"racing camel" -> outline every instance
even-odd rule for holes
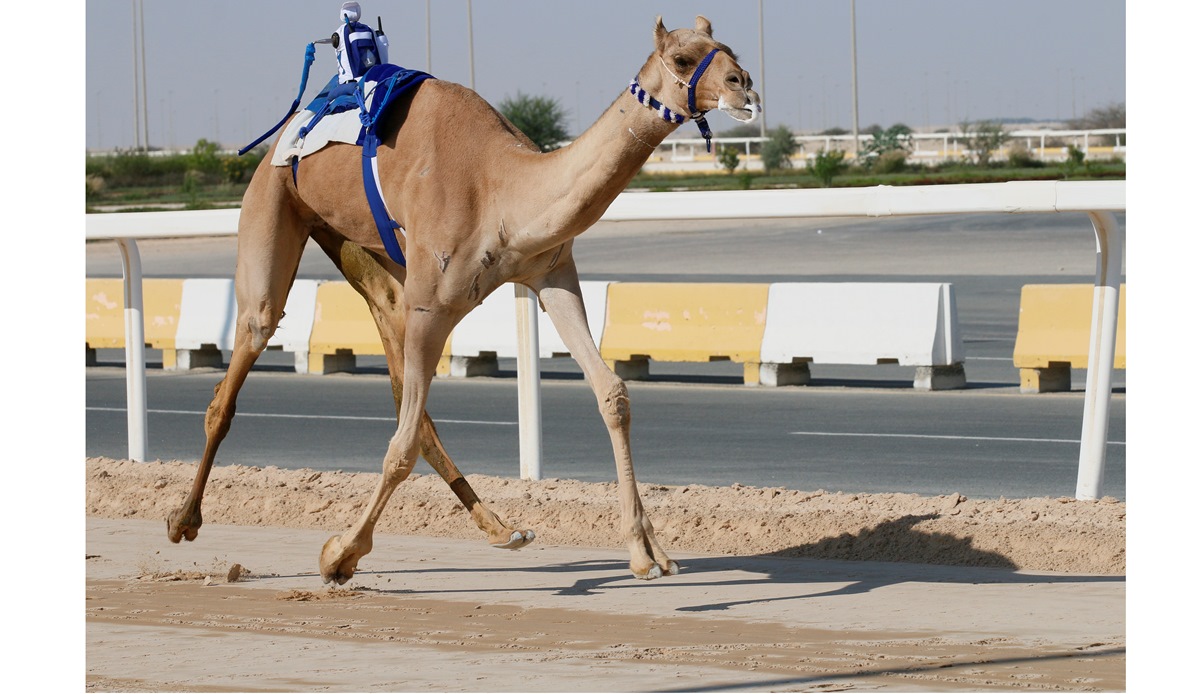
[[[742,122],[753,121],[761,109],[749,76],[728,46],[713,40],[711,23],[700,15],[693,29],[666,30],[660,16],[654,29],[654,49],[629,86],[585,133],[566,147],[545,154],[475,92],[453,83],[429,78],[410,90],[383,118],[377,158],[382,195],[400,230],[406,267],[388,258],[362,189],[362,152],[354,145],[336,144],[304,157],[297,174],[264,158],[247,188],[240,217],[235,281],[238,310],[235,344],[225,378],[218,385],[205,417],[206,444],[193,485],[181,506],[168,516],[169,540],[195,539],[202,522],[200,501],[219,446],[231,426],[238,391],[278,325],[308,237],[314,239],[368,303],[382,336],[397,406],[397,428],[388,445],[379,483],[361,516],[346,533],[327,540],[318,561],[323,581],[345,584],[371,548],[374,528],[396,486],[407,478],[421,453],[448,483],[494,546],[516,549],[534,539],[533,532],[513,529],[482,504],[446,453],[424,408],[443,346],[457,323],[499,286],[511,281],[531,288],[584,373],[610,436],[617,470],[622,533],[631,554],[632,575],[648,580],[680,570],[659,544],[637,493],[630,446],[630,406],[627,388],[602,359],[589,332],[572,247],[573,239],[595,223],[667,135],[690,117],[707,133],[703,113],[716,108]]]

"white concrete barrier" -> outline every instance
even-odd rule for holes
[[[221,350],[233,350],[234,332],[237,310],[233,279],[186,279],[183,285],[179,325],[176,334],[176,369],[185,370],[201,367],[219,367],[223,364]]]
[[[202,367],[220,367],[222,363],[222,351],[231,351],[234,346],[237,306],[233,279],[185,279],[180,304],[180,318],[175,340],[176,359],[174,368],[181,370]],[[315,280],[296,280],[288,297],[284,310],[285,314],[276,331],[268,343],[268,347],[294,353],[297,373],[307,373],[309,344],[314,318],[317,287],[320,282]]]
[[[495,374],[498,358],[517,358],[520,352],[517,336],[517,320],[512,297],[506,288],[501,288],[487,297],[482,304],[470,312],[455,328],[450,340],[450,375],[458,377]],[[603,333],[607,306],[607,291],[610,283],[606,281],[583,281],[581,287],[589,327],[598,348]],[[540,359],[571,355],[550,320],[538,320],[538,352]]]
[[[777,283],[769,286],[766,325],[762,342],[759,384],[770,386],[807,383],[810,377],[809,364],[895,364],[917,367],[914,388],[925,390],[959,389],[965,385],[964,352],[958,325],[953,285],[945,283]]]

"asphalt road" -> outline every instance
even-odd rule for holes
[[[766,223],[712,222],[673,225],[633,223],[602,224],[577,239],[576,254],[583,278],[634,281],[953,281],[967,356],[967,390],[916,394],[910,368],[813,366],[813,385],[776,389],[742,387],[738,364],[652,365],[653,382],[630,384],[634,410],[633,447],[639,480],[660,483],[738,484],[855,492],[959,493],[977,498],[1074,495],[1082,412],[1082,371],[1075,371],[1073,393],[1021,395],[1012,361],[1021,286],[1031,283],[1092,282],[1095,240],[1085,215],[946,216],[873,220],[786,220]],[[376,471],[395,425],[383,361],[364,357],[356,374],[306,377],[287,372],[290,355],[267,353],[243,390],[233,430],[221,448],[219,463]],[[464,472],[517,476],[516,386],[514,365],[502,361],[499,378],[435,381],[429,407],[450,452]],[[605,482],[614,478],[611,449],[592,396],[570,359],[543,360],[544,475]],[[149,455],[154,458],[196,460],[203,449],[202,417],[221,372],[166,373],[152,367],[149,373]],[[87,455],[125,456],[124,374],[118,352],[100,353],[100,366],[87,369]],[[235,259],[233,238],[139,243],[146,276],[230,277]],[[1125,499],[1125,371],[1117,371],[1114,383],[1104,494]],[[87,276],[121,276],[115,244],[88,243]],[[336,269],[312,247],[301,264],[300,277],[337,279]]]

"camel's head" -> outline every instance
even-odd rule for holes
[[[697,16],[694,29],[667,30],[659,16],[654,31],[655,51],[643,72],[653,72],[656,66],[663,76],[659,98],[677,112],[690,113],[719,109],[737,121],[753,122],[761,111],[759,94],[752,90],[752,81],[748,73],[738,64],[736,55],[729,47],[713,39],[711,22],[703,16]],[[703,66],[703,71],[698,80],[694,80],[695,73]],[[692,93],[693,104],[688,103],[689,89]],[[711,52],[712,56],[705,67],[704,62]]]

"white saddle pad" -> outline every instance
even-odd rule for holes
[[[290,166],[293,158],[302,158],[332,143],[356,143],[362,129],[358,108],[342,112],[324,116],[311,131],[301,140],[298,135],[301,128],[308,124],[316,114],[307,110],[301,110],[287,125],[280,136],[279,143],[270,162],[275,166]]]

